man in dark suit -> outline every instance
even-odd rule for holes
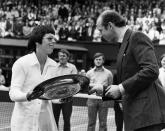
[[[103,91],[103,94],[111,99],[117,99],[122,97],[123,112],[124,118],[125,131],[159,131],[163,128],[165,121],[165,103],[162,101],[165,99],[165,95],[158,80],[159,69],[152,42],[146,35],[141,32],[134,32],[129,29],[126,25],[125,19],[120,15],[116,12],[111,10],[106,10],[98,17],[97,22],[97,27],[101,32],[103,37],[108,41],[120,42],[121,44],[117,59],[117,84],[109,86],[108,88],[104,89],[101,87],[94,88],[89,91],[94,92]]]

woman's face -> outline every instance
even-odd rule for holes
[[[45,34],[45,35],[42,40],[42,44],[38,44],[38,49],[44,53],[48,55],[52,53],[53,52],[56,41],[54,34],[48,33],[50,34]]]
[[[165,67],[165,56],[164,56],[161,61],[161,64],[164,69]]]

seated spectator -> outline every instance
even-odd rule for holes
[[[3,17],[5,13],[3,9],[0,7],[0,17]]]
[[[58,14],[63,20],[67,19],[69,14],[68,9],[65,7],[63,2],[61,2],[61,6],[59,7]]]
[[[14,37],[14,33],[13,33],[12,29],[7,29],[9,30],[5,32],[5,36],[3,37],[8,38]]]
[[[153,10],[153,15],[154,13],[158,16],[162,15],[161,14],[161,10],[158,3],[157,3],[154,9]]]
[[[89,18],[88,22],[86,26],[87,26],[87,36],[86,40],[88,41],[92,41],[93,40],[93,36],[95,28],[95,24],[94,19],[90,18]]]
[[[18,18],[19,17],[19,13],[17,8],[14,6],[13,6],[11,10],[11,13],[14,18]]]
[[[148,35],[149,37],[152,41],[160,39],[159,38],[159,33],[156,27],[154,22],[152,22],[151,25],[151,27],[150,27]]]
[[[23,25],[22,18],[20,17],[18,18],[16,18],[16,20],[13,25],[13,32],[15,36],[20,38],[21,37],[23,36]]]
[[[9,88],[5,86],[6,82],[4,75],[2,73],[2,69],[0,67],[0,90],[3,91],[9,91]]]
[[[0,85],[5,85],[5,81],[6,83],[4,75],[2,73],[2,69],[0,67]]]
[[[59,39],[62,40],[67,40],[68,39],[69,31],[67,25],[67,23],[65,21],[62,26],[59,30],[58,35],[59,33]]]
[[[164,9],[161,15],[161,21],[165,20],[165,9]]]
[[[159,41],[159,45],[165,45],[165,26],[163,29],[162,27],[162,32],[160,34]]]
[[[82,41],[86,41],[87,35],[87,29],[85,20],[82,16],[77,23],[76,32],[77,30],[77,40]]]
[[[14,37],[13,28],[13,18],[8,18],[6,21],[6,25],[5,36],[3,37]]]
[[[13,18],[13,16],[9,7],[8,5],[6,8],[5,14],[6,18],[6,19],[11,18]]]
[[[25,38],[28,38],[30,36],[30,32],[31,33],[33,28],[31,27],[28,20],[27,20],[24,25],[23,28],[23,34]]]
[[[76,25],[73,24],[69,25],[69,29],[68,27],[69,30],[68,41],[76,41],[76,38],[77,32],[75,28],[75,26]]]
[[[101,35],[100,31],[96,28],[95,28],[93,36],[93,42],[101,42]]]
[[[1,17],[0,20],[0,37],[4,37],[5,36],[6,22],[4,17]]]

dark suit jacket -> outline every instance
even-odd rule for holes
[[[155,124],[164,123],[165,121],[165,105],[163,101],[165,100],[165,94],[162,89],[157,87],[161,85],[158,85],[157,80],[159,72],[159,69],[157,61],[152,43],[150,39],[144,34],[140,32],[132,32],[129,28],[126,32],[121,46],[119,52],[117,59],[117,83],[120,84],[121,82],[125,90],[125,95],[123,98],[123,102],[124,118],[125,128],[128,130],[137,129],[143,127],[149,126]]]

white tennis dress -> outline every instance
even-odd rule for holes
[[[15,101],[15,103],[11,119],[11,131],[58,131],[55,121],[52,109],[52,106],[50,101],[37,99],[30,101],[24,101],[22,102],[18,101],[20,96],[23,94],[27,94],[29,91],[34,89],[36,85],[48,79],[53,77],[54,71],[56,66],[56,62],[48,57],[47,58],[44,69],[42,75],[40,69],[40,65],[36,56],[35,53],[31,53],[22,57],[15,62],[12,68],[12,77],[10,89],[9,93],[11,100]]]

